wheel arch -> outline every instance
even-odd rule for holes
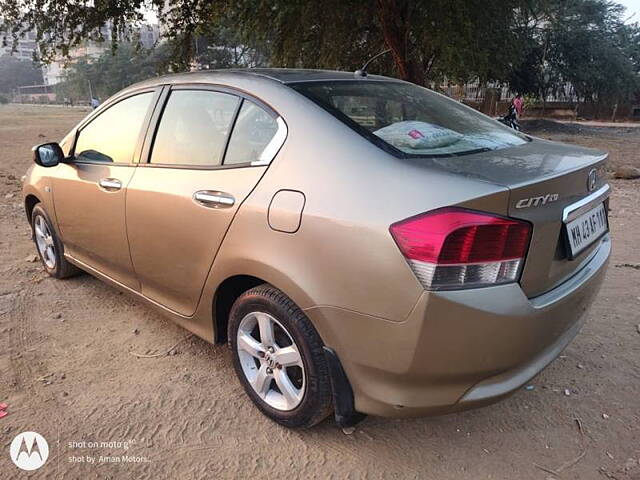
[[[223,280],[219,282],[215,288],[209,291],[214,291],[212,299],[213,335],[214,343],[225,343],[227,338],[228,315],[235,300],[246,291],[261,284],[266,283],[280,290],[292,300],[303,311],[313,304],[309,295],[296,283],[283,272],[259,261],[245,259],[235,266],[244,268],[221,268],[219,271]],[[315,324],[314,328],[319,332]]]
[[[41,201],[36,195],[29,193],[31,194],[27,194],[24,200],[24,204],[25,212],[30,225],[31,224],[32,218],[32,214],[33,210],[38,203],[41,203]]]
[[[269,283],[262,279],[251,275],[234,275],[225,279],[217,288],[213,298],[214,328],[214,343],[221,344],[227,342],[227,327],[231,308],[236,299],[245,292],[263,283]]]

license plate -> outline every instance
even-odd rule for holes
[[[604,204],[601,204],[596,207],[574,219],[565,225],[568,242],[570,248],[571,258],[573,258],[583,250],[593,243],[608,231],[607,213]]]

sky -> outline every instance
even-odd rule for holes
[[[635,13],[635,15],[629,21],[636,22],[634,21],[640,22],[640,0],[616,0],[617,3],[624,5],[627,9],[626,13],[626,17],[629,17]]]

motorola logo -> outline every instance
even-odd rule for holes
[[[21,469],[29,471],[37,469],[44,465],[49,455],[49,447],[47,441],[39,434],[35,432],[24,432],[17,435],[13,440],[10,446],[10,456],[15,465]]]

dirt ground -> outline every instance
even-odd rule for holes
[[[131,298],[86,275],[59,282],[47,277],[38,263],[29,260],[35,253],[20,198],[20,178],[30,164],[30,146],[48,140],[57,140],[87,112],[73,109],[0,105],[0,403],[7,403],[9,415],[0,419],[0,478],[277,478],[285,474],[298,478],[561,479],[640,479],[640,266],[640,180],[613,180],[611,226],[615,247],[607,279],[583,330],[558,360],[531,382],[533,389],[523,389],[505,401],[487,408],[443,417],[400,420],[368,418],[349,436],[328,421],[309,431],[289,431],[269,421],[254,408],[235,379],[228,350],[192,337],[179,344],[176,355],[137,360],[130,352],[164,352],[188,334]],[[640,128],[563,128],[557,131],[548,125],[539,136],[610,150],[613,164],[629,163],[640,167]],[[14,436],[23,431],[37,431],[49,441],[50,459],[41,469],[31,473],[19,471],[9,459],[9,446]],[[129,462],[115,463],[109,460],[128,454]]]

